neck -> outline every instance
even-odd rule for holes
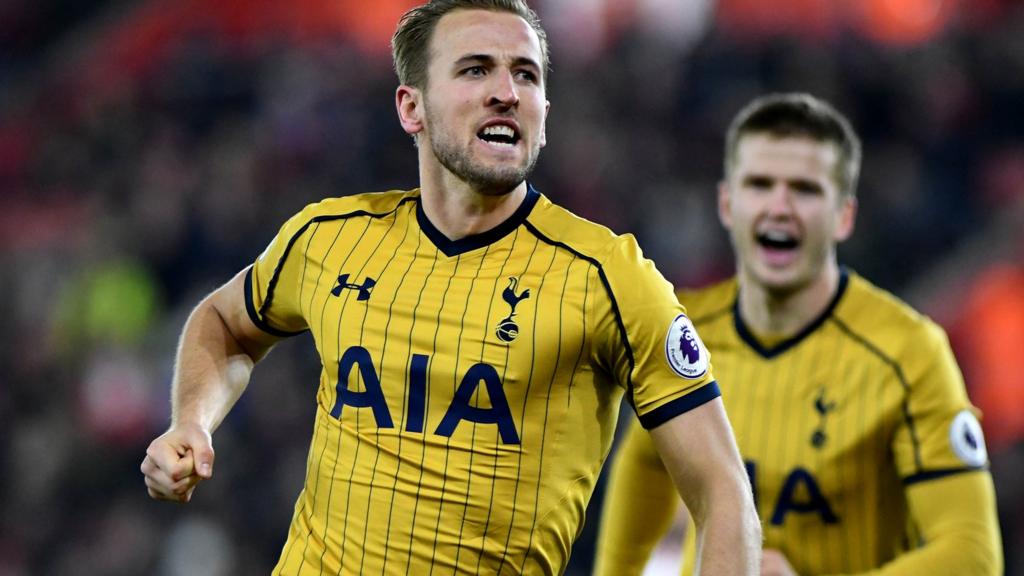
[[[506,194],[489,194],[481,192],[442,168],[432,175],[433,170],[424,169],[421,161],[420,179],[421,183],[421,199],[425,215],[436,228],[450,240],[456,240],[488,231],[511,217],[526,197],[527,187],[525,180]]]
[[[840,275],[838,265],[833,261],[811,282],[794,290],[783,291],[773,290],[747,278],[742,269],[739,274],[739,308],[744,322],[756,335],[771,336],[785,339],[794,336],[816,319],[827,309],[837,291]]]

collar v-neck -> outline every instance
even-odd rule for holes
[[[777,356],[797,345],[821,326],[833,312],[846,290],[848,283],[848,274],[845,267],[840,267],[840,276],[836,292],[826,309],[811,323],[795,335],[771,346],[764,346],[753,334],[743,320],[740,311],[738,290],[733,305],[733,312],[735,327],[740,338],[757,353],[767,359]]]
[[[431,223],[424,212],[422,198],[417,202],[416,213],[417,221],[420,227],[429,240],[443,253],[449,257],[462,254],[489,245],[503,238],[517,228],[528,216],[540,197],[540,193],[527,183],[527,192],[521,204],[511,216],[496,226],[484,232],[464,237],[457,240],[450,240]]]

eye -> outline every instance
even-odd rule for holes
[[[797,180],[790,183],[793,190],[803,195],[813,196],[822,194],[823,190],[819,184],[813,181],[807,180]]]
[[[745,179],[744,182],[745,187],[761,191],[771,189],[773,185],[773,182],[771,178],[760,176],[750,176]]]
[[[486,72],[483,66],[478,65],[464,68],[461,73],[465,76],[475,77],[479,77],[484,76]]]
[[[520,70],[515,72],[515,76],[517,80],[523,81],[529,83],[537,83],[538,79],[537,75],[533,72],[529,70]]]

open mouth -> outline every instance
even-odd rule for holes
[[[765,248],[774,251],[786,251],[795,250],[799,245],[799,239],[795,236],[785,232],[775,231],[768,231],[766,232],[759,232],[756,237],[757,244]]]
[[[519,142],[520,138],[519,134],[513,127],[502,124],[495,124],[483,128],[477,135],[478,138],[490,144],[502,147],[513,148]]]

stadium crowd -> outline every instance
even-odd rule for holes
[[[246,395],[217,435],[218,473],[187,509],[149,502],[137,467],[148,442],[168,422],[168,388],[176,337],[192,303],[255,258],[284,218],[317,199],[384,187],[407,188],[415,181],[415,155],[395,116],[386,37],[355,33],[365,15],[355,10],[327,26],[314,9],[285,28],[239,15],[271,8],[256,1],[233,3],[226,20],[185,27],[191,4],[93,2],[96,11],[63,21],[64,28],[22,41],[0,64],[0,306],[7,327],[0,335],[0,574],[265,574],[276,561],[304,468],[319,366],[306,343],[284,342],[257,371]],[[1008,574],[1024,574],[1024,366],[1024,6],[1010,2],[946,2],[960,8],[931,30],[854,26],[842,18],[752,17],[747,1],[689,2],[677,19],[661,13],[657,2],[604,2],[602,13],[566,14],[568,2],[535,2],[552,35],[551,140],[531,182],[560,203],[619,232],[632,232],[673,283],[694,287],[732,272],[728,243],[713,212],[723,129],[739,105],[764,91],[803,90],[825,97],[848,114],[864,141],[863,207],[854,239],[842,247],[839,260],[924,309],[949,330],[974,402],[982,409],[1000,509]],[[568,573],[588,574],[601,498],[596,496]],[[29,21],[32,5],[15,1],[0,20],[7,49]]]

